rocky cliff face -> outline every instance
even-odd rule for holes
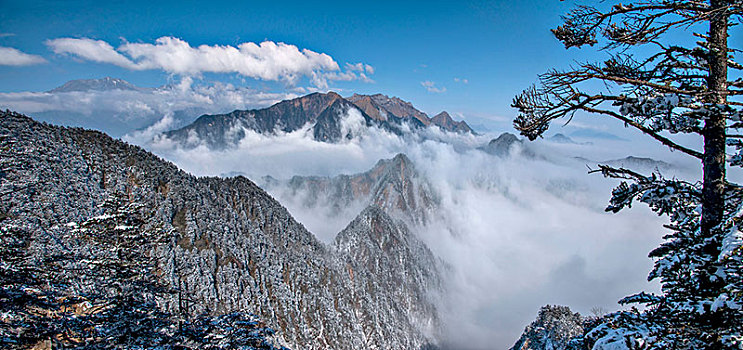
[[[380,126],[394,132],[400,132],[395,128],[390,126],[382,122],[376,121],[358,109],[351,103],[343,99],[336,99],[330,106],[320,113],[316,119],[315,124],[312,128],[314,139],[318,141],[336,143],[344,139],[351,139],[355,137],[354,133],[358,131],[354,127],[370,127],[374,125]]]
[[[409,102],[400,99],[396,97],[390,97],[381,94],[369,95],[363,95],[355,94],[347,99],[374,118],[381,120],[406,121],[415,127],[427,127],[434,125],[446,131],[464,133],[475,133],[465,121],[454,121],[448,113],[444,111],[431,118],[423,112],[419,111]]]
[[[227,114],[209,115],[201,116],[191,124],[180,129],[167,132],[165,136],[187,146],[202,143],[213,149],[219,149],[236,145],[241,140],[245,137],[245,130],[251,130],[263,134],[270,134],[277,131],[288,132],[295,131],[309,125],[314,125],[320,115],[337,101],[342,99],[338,94],[331,92],[327,94],[315,93],[300,98],[283,101],[265,109],[249,110],[237,110]],[[332,109],[336,113],[345,113],[346,111]],[[334,118],[339,119],[340,115]]]
[[[107,215],[105,203],[112,195],[147,212],[146,227],[156,228],[156,244],[150,252],[156,261],[155,277],[178,293],[158,300],[158,306],[186,318],[201,314],[224,315],[237,310],[255,314],[275,330],[280,343],[299,349],[412,349],[436,342],[437,315],[429,294],[437,290],[438,273],[429,252],[408,233],[377,209],[368,209],[342,233],[332,247],[324,245],[292,218],[283,206],[246,178],[197,178],[141,149],[110,138],[99,132],[41,124],[15,113],[6,112],[0,115],[0,146],[4,166],[0,174],[2,197],[0,213],[2,227],[22,227],[29,232],[31,242],[25,250],[32,259],[42,260],[47,256],[66,249],[65,239],[81,223]],[[298,108],[305,112],[316,111],[337,97],[329,95],[324,103],[296,101],[278,108]],[[94,253],[97,246],[80,237],[74,243]],[[271,118],[267,115],[253,120],[257,125]],[[279,118],[287,129],[292,121]]]

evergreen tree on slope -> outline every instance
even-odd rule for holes
[[[640,293],[621,300],[623,304],[642,303],[646,308],[607,315],[603,322],[572,342],[573,348],[693,349],[743,348],[743,284],[741,280],[743,240],[743,188],[726,180],[726,167],[743,165],[743,136],[738,132],[743,126],[741,65],[735,61],[742,51],[731,47],[729,37],[743,20],[743,0],[684,1],[674,0],[655,0],[610,6],[601,2],[600,7],[579,6],[564,17],[564,23],[552,32],[568,48],[599,44],[609,56],[604,62],[579,64],[566,71],[553,70],[540,77],[540,85],[528,89],[514,99],[513,105],[520,113],[513,123],[519,131],[532,140],[542,135],[554,119],[571,118],[578,112],[617,119],[649,136],[664,145],[698,159],[702,164],[703,176],[701,183],[693,183],[604,166],[598,170],[606,176],[625,180],[613,191],[608,211],[616,212],[639,200],[661,215],[668,215],[670,222],[664,243],[649,254],[656,260],[648,279],[660,279],[662,295]],[[693,134],[703,139],[703,149],[697,150],[674,142],[675,134]]]

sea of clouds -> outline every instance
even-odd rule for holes
[[[664,175],[698,179],[699,162],[639,137],[606,138],[596,137],[573,143],[556,143],[547,139],[516,146],[508,157],[497,157],[478,150],[501,132],[478,135],[445,133],[437,128],[399,136],[377,128],[364,126],[360,115],[352,110],[344,120],[342,128],[355,136],[335,144],[314,141],[311,125],[293,132],[262,135],[246,129],[246,137],[235,147],[217,151],[202,145],[185,148],[162,136],[162,132],[186,125],[203,113],[223,113],[238,109],[261,108],[306,91],[271,93],[219,83],[201,84],[185,77],[180,83],[152,89],[96,91],[0,93],[0,105],[54,123],[97,128],[145,148],[198,176],[220,176],[245,175],[260,184],[267,174],[276,179],[288,179],[295,175],[329,176],[366,172],[380,160],[405,152],[441,199],[440,208],[426,226],[410,227],[436,254],[453,268],[441,306],[448,342],[456,349],[506,348],[512,345],[543,304],[565,304],[586,315],[593,309],[616,310],[618,299],[640,290],[657,291],[657,284],[645,281],[653,263],[646,254],[660,243],[665,219],[654,215],[643,204],[615,215],[603,212],[616,181],[587,172],[599,162],[628,156],[651,157],[676,166]],[[274,187],[269,190],[295,217],[323,242],[329,242],[364,208],[361,202],[338,209],[330,202],[308,208],[301,194]],[[573,124],[588,132],[596,126],[578,118]],[[526,146],[530,152],[518,152]]]
[[[363,126],[361,115],[351,110],[342,125],[355,136],[335,144],[314,141],[311,125],[293,132],[262,135],[246,129],[246,137],[232,149],[212,150],[202,144],[186,148],[162,136],[162,132],[186,125],[203,113],[226,113],[236,109],[260,108],[314,89],[326,89],[331,81],[369,80],[375,68],[362,63],[340,65],[329,55],[276,42],[194,46],[176,37],[161,37],[153,43],[123,43],[117,47],[104,41],[87,38],[58,38],[45,42],[55,53],[86,61],[110,64],[132,70],[158,70],[181,77],[180,83],[157,88],[127,90],[0,93],[0,107],[15,110],[43,121],[98,129],[153,152],[198,176],[246,175],[260,184],[266,175],[285,180],[295,175],[328,176],[365,172],[377,162],[405,152],[439,197],[440,207],[428,223],[410,229],[452,268],[440,306],[445,326],[445,342],[453,349],[510,348],[543,304],[564,304],[585,315],[593,309],[618,310],[617,299],[639,291],[657,291],[658,285],[645,279],[653,264],[646,254],[660,243],[666,218],[656,216],[641,204],[614,215],[603,211],[617,181],[587,174],[598,162],[630,156],[651,157],[674,165],[663,175],[698,180],[700,163],[641,137],[607,137],[606,128],[577,117],[571,124],[590,138],[576,143],[560,143],[543,140],[516,146],[508,156],[496,157],[479,150],[500,132],[479,135],[446,133],[436,129],[398,136],[377,128]],[[356,216],[363,206],[360,202],[337,210],[330,202],[307,208],[301,194],[274,187],[270,192],[302,223],[322,241],[328,242]],[[197,84],[193,81],[206,73],[233,74],[252,79],[281,82],[293,87],[302,78],[308,78],[313,86],[274,93],[220,83]],[[0,54],[14,64],[42,64],[44,59],[9,48],[0,48]],[[446,90],[427,80],[421,84],[432,93]],[[730,173],[733,182],[741,175]]]
[[[314,141],[310,124],[295,132],[264,135],[246,130],[246,136],[236,147],[217,151],[201,146],[184,148],[166,138],[141,132],[127,135],[124,139],[141,145],[194,174],[216,176],[245,175],[259,183],[267,175],[277,179],[288,179],[295,175],[329,176],[366,172],[379,160],[405,153],[431,185],[441,201],[440,207],[428,224],[411,228],[434,252],[452,267],[446,294],[440,306],[446,325],[446,342],[456,349],[506,348],[514,343],[525,326],[533,320],[539,308],[546,304],[567,305],[586,316],[596,309],[611,311],[619,308],[615,301],[634,292],[659,290],[657,284],[647,282],[646,277],[653,264],[646,254],[659,244],[665,231],[662,226],[666,219],[655,215],[641,204],[615,215],[604,212],[612,189],[618,182],[587,171],[599,162],[633,155],[661,159],[674,165],[664,176],[692,178],[698,175],[695,161],[649,142],[618,140],[594,140],[590,143],[558,143],[545,140],[515,146],[507,157],[497,157],[476,149],[498,135],[451,134],[435,129],[399,136],[377,128],[364,127],[358,112],[350,111],[342,127],[353,132],[354,138],[333,144]],[[301,193],[273,187],[269,190],[292,214],[322,241],[329,242],[363,209],[359,203],[338,210],[331,205],[307,207]],[[531,152],[520,152],[525,146]]]

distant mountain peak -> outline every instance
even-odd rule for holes
[[[490,144],[497,143],[505,143],[509,144],[509,145],[520,141],[517,136],[511,133],[505,132],[504,132],[500,135],[495,139],[494,139],[489,142]]]
[[[431,123],[438,126],[447,131],[450,131],[462,133],[473,133],[473,131],[465,121],[454,121],[450,114],[446,111],[442,111],[431,119]]]
[[[403,153],[399,153],[393,157],[392,161],[396,164],[410,164],[413,162]]]
[[[52,93],[67,92],[80,91],[101,91],[124,90],[139,90],[141,89],[123,79],[108,77],[97,79],[89,79],[71,80],[60,86],[49,91]]]
[[[533,152],[523,146],[521,141],[515,134],[504,132],[497,137],[493,139],[486,145],[479,147],[479,149],[484,151],[489,154],[501,157],[507,157],[511,152],[511,148],[515,145],[521,145],[521,150],[525,156],[534,156]]]

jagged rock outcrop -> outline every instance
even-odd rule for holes
[[[299,349],[410,349],[436,342],[435,311],[427,295],[435,289],[435,270],[430,270],[430,256],[411,238],[383,218],[376,221],[371,242],[395,242],[401,245],[364,254],[367,244],[326,246],[292,218],[283,206],[246,178],[197,178],[137,147],[115,140],[99,132],[41,124],[19,114],[5,112],[0,115],[0,149],[4,166],[0,175],[0,214],[2,227],[22,227],[29,232],[31,242],[26,249],[31,259],[41,260],[65,249],[64,238],[81,223],[107,213],[102,204],[112,196],[116,196],[148,213],[145,227],[153,228],[158,244],[150,252],[157,261],[156,270],[159,281],[178,291],[174,296],[161,298],[158,303],[164,309],[187,318],[202,314],[225,315],[238,310],[255,314],[276,331],[277,338],[282,344]],[[80,238],[76,244],[95,253],[95,246]],[[385,261],[385,270],[378,269],[380,261]],[[380,281],[396,281],[380,287]]]
[[[309,125],[314,125],[320,115],[339,100],[343,100],[341,96],[333,92],[327,94],[315,93],[291,100],[282,101],[267,108],[252,110],[236,110],[227,114],[205,115],[200,117],[191,124],[183,128],[167,132],[165,136],[186,146],[203,143],[214,149],[219,149],[235,145],[244,138],[246,129],[265,134],[270,134],[277,131],[286,132],[292,132]],[[322,136],[330,132],[326,124],[316,136]],[[332,112],[347,113],[336,108]],[[335,120],[341,117],[335,115]]]
[[[510,350],[563,350],[567,349],[571,338],[578,336],[583,334],[583,327],[584,319],[579,313],[573,313],[567,306],[556,306],[546,305],[540,309],[539,313],[536,320],[526,327],[522,335]]]
[[[361,126],[371,127],[376,122],[363,112],[357,110],[353,104],[343,99],[336,99],[331,105],[319,114],[313,127],[313,135],[315,140],[326,142],[336,143],[344,139],[351,139],[355,136],[353,128]],[[354,116],[348,112],[355,110],[359,113]],[[388,128],[394,132],[398,132],[396,129]],[[358,120],[353,120],[355,116]],[[359,125],[352,125],[355,123]]]

